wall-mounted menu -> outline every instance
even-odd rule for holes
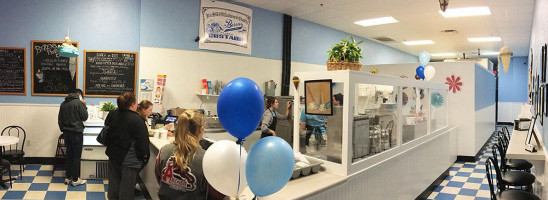
[[[26,49],[24,48],[0,47],[0,94],[26,95]]]
[[[137,52],[111,51],[96,51],[86,50],[84,53],[84,96],[107,97],[117,97],[122,93],[127,91],[132,92],[136,91]]]
[[[63,41],[32,41],[32,95],[61,96],[65,96],[69,93],[74,92],[77,86],[77,82],[78,78],[77,73],[78,65],[78,61],[77,57],[70,58],[62,57],[58,55],[57,47],[63,43]],[[71,42],[76,47],[78,47],[78,42]]]

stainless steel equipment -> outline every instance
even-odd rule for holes
[[[369,154],[370,150],[369,123],[369,118],[366,116],[356,116],[354,117],[353,126],[353,141],[352,145],[353,153],[353,159],[360,158],[365,156]]]
[[[266,81],[264,86],[265,90],[265,96],[274,96],[275,94],[275,89],[277,84],[272,80],[271,80],[267,82]]]
[[[327,129],[327,160],[332,162],[341,163],[342,161],[341,156],[342,158],[342,134],[343,112],[343,106],[333,106],[333,116],[327,116],[327,121],[326,125]]]

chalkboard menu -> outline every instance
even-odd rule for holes
[[[105,97],[117,97],[122,93],[127,91],[132,92],[136,92],[136,80],[137,52],[109,51],[96,51],[86,50],[84,53],[84,96]]]
[[[5,94],[26,95],[26,49],[24,48],[0,47],[0,94]]]
[[[78,61],[77,57],[72,58],[60,57],[58,54],[57,47],[63,43],[62,41],[32,41],[32,95],[61,96],[66,96],[67,94],[75,91],[77,84],[78,77],[77,73],[78,65]],[[78,42],[71,42],[76,47],[78,47]]]

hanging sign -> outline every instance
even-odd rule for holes
[[[252,10],[244,7],[218,1],[202,0],[201,3],[200,22],[199,37],[199,48],[204,49],[230,52],[246,54],[251,54],[251,50]]]

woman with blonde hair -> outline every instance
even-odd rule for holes
[[[175,132],[175,139],[172,143],[168,144],[161,148],[156,159],[155,174],[160,186],[158,194],[160,199],[184,199],[203,200],[207,199],[208,191],[209,187],[203,173],[202,162],[205,151],[199,144],[205,130],[205,120],[201,112],[194,110],[185,110],[179,117]]]

